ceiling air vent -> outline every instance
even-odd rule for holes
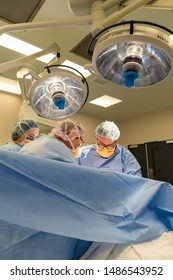
[[[93,37],[92,36],[90,32],[86,37],[85,37],[75,46],[70,50],[70,52],[79,56],[87,60],[91,61],[92,59],[91,55],[88,54],[88,48],[89,44],[91,41]],[[95,42],[92,47],[92,49],[93,49],[96,42]]]

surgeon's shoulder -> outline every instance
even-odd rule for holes
[[[134,155],[133,155],[129,149],[123,146],[122,146],[119,144],[118,146],[121,151],[121,152],[124,156],[126,158],[135,159]]]
[[[5,145],[0,147],[0,150],[4,150],[9,151],[19,152],[21,148],[21,146],[15,143],[10,143],[12,142],[9,143]]]
[[[96,146],[97,145],[94,144],[90,145],[84,146],[79,149],[79,157],[81,155],[85,155],[92,151],[96,150]]]
[[[28,143],[21,148],[20,153],[31,154],[33,154],[33,150],[34,150],[39,147],[39,148],[45,145],[47,137],[46,137],[43,135],[40,136],[34,140]]]

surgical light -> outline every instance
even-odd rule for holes
[[[173,41],[170,36],[173,32],[165,27],[150,22],[140,21],[128,21],[115,24],[102,30],[94,37],[89,46],[88,51],[92,56],[92,63],[96,73],[100,74],[106,79],[116,84],[130,88],[140,88],[155,85],[171,75],[173,70],[173,64],[172,60],[173,54]],[[93,43],[96,42],[93,51],[91,51]]]
[[[77,112],[81,109],[85,103],[88,97],[89,89],[88,84],[84,76],[77,70],[71,67],[64,65],[57,64],[45,67],[45,71],[39,75],[37,79],[34,76],[34,80],[29,90],[29,94],[30,104],[36,113],[40,116],[44,118],[51,119],[55,119],[64,118],[69,116]],[[78,75],[73,74],[75,70]]]

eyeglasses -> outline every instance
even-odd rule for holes
[[[26,138],[27,139],[32,141],[39,137],[39,135],[29,134],[31,135],[27,135]]]
[[[97,140],[97,142],[96,142],[99,148],[105,148],[111,151],[111,150],[115,149],[116,143],[109,145],[105,145],[104,143],[100,142]]]
[[[80,143],[79,147],[81,147],[84,143],[84,141],[80,136],[79,141],[80,139]]]
[[[73,140],[77,140],[81,143],[77,146],[80,147],[84,144],[84,140],[80,137],[78,137]]]

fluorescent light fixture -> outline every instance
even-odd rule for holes
[[[105,95],[101,97],[93,100],[89,102],[89,103],[103,107],[107,108],[107,107],[111,106],[120,102],[122,102],[122,100],[117,99],[107,95]]]
[[[20,95],[21,94],[21,90],[18,82],[14,80],[3,77],[0,77],[0,91],[3,91],[12,93]]]
[[[2,34],[0,37],[0,45],[9,49],[25,55],[29,55],[33,54],[42,50],[42,49],[39,48],[35,46],[25,42],[21,40],[11,36],[7,34]],[[55,55],[51,53],[38,58],[36,59],[45,63],[49,63],[55,56]]]
[[[77,70],[86,78],[91,75],[91,73],[83,67],[82,66],[68,60],[66,60],[62,63],[60,64],[65,65],[66,65],[73,68]],[[68,70],[74,73],[75,73],[75,74],[80,76],[80,74],[79,74],[75,71],[73,71],[73,70],[69,68]]]

